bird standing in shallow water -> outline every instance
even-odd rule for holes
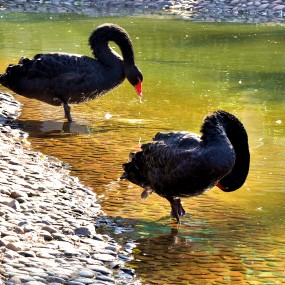
[[[213,187],[217,186],[225,192],[231,192],[241,187],[245,181],[249,171],[250,157],[247,134],[245,129],[241,122],[233,115],[225,111],[217,111],[205,118],[201,128],[202,136],[188,132],[179,132],[157,133],[152,142],[142,145],[141,151],[134,153],[130,153],[130,162],[123,164],[124,173],[120,179],[127,179],[131,182],[144,188],[141,197],[146,198],[153,192],[167,199],[171,205],[171,214],[180,224],[180,219],[185,213],[180,200],[181,197],[190,197],[199,195]]]
[[[103,24],[95,29],[89,37],[89,43],[95,57],[95,59],[84,55],[78,55],[58,53],[36,54],[33,59],[22,57],[17,65],[9,65],[4,74],[0,75],[0,83],[4,86],[19,94],[29,98],[34,98],[54,106],[64,105],[65,116],[70,123],[72,120],[69,104],[77,104],[92,100],[111,90],[121,84],[125,78],[134,86],[139,96],[142,97],[142,86],[143,76],[139,68],[135,65],[133,48],[130,37],[125,30],[118,26],[113,24]],[[122,57],[110,48],[108,44],[109,41],[113,41],[119,46],[122,53]]]

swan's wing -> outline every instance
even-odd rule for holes
[[[170,146],[175,147],[178,149],[190,149],[196,147],[197,145],[200,141],[200,135],[194,133],[183,131],[179,132],[170,132],[160,133],[162,132],[157,133],[153,139],[153,141],[159,142],[163,142],[166,145]]]
[[[35,55],[33,59],[29,60],[29,59],[20,60],[23,62],[23,66],[28,74],[29,78],[40,77],[50,78],[51,79],[60,76],[64,74],[74,74],[72,75],[83,73],[87,70],[91,60],[93,64],[96,64],[96,60],[93,59],[86,56],[80,56],[68,54],[48,53],[50,54],[41,54]]]
[[[148,144],[142,147],[143,171],[144,174],[149,180],[156,190],[177,185],[183,183],[183,181],[193,181],[194,178],[202,177],[206,170],[206,161],[204,161],[203,152],[199,146],[199,142],[196,140],[188,137],[187,142],[181,141],[176,144],[166,144],[162,142],[156,142]]]
[[[84,56],[80,56],[65,54],[49,53],[51,54],[39,54],[35,55],[33,59],[25,58],[26,57],[21,58],[18,64],[8,66],[4,75],[7,81],[23,79],[33,80],[38,78],[42,79],[51,80],[60,76],[67,73],[80,74],[88,72],[88,66],[90,66],[90,60],[95,66],[98,62],[94,59]]]
[[[189,153],[199,145],[200,139],[199,135],[193,133],[187,132],[168,132],[166,133],[157,133],[153,139],[153,142],[148,143],[142,145],[142,154],[145,159],[144,163],[149,164],[149,167],[153,166],[162,168],[169,164],[173,164],[178,161],[176,159],[180,154],[186,151]]]
[[[164,185],[170,182],[164,178],[166,177],[172,177],[175,171],[179,169],[181,165],[186,165],[184,162],[187,155],[188,165],[189,168],[189,159],[193,159],[195,156],[195,150],[199,144],[199,136],[188,133],[175,133],[161,134],[156,134],[155,141],[142,145],[142,151],[132,154],[131,154],[129,163],[123,165],[125,172],[122,177],[126,178],[132,182],[145,188],[157,185],[157,181],[164,181]]]
[[[219,152],[212,148],[205,148],[201,146],[200,136],[191,133],[181,132],[179,133],[171,133],[157,134],[152,142],[142,145],[142,151],[132,154],[129,164],[125,164],[125,171],[124,176],[132,182],[141,186],[148,190],[152,189],[162,196],[191,196],[198,195],[210,188],[214,187],[227,170],[217,167],[215,162],[219,160]]]

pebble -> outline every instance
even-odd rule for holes
[[[51,285],[64,284],[74,285],[93,284],[130,284],[137,285],[141,283],[129,268],[129,274],[125,275],[124,264],[115,269],[112,264],[123,264],[122,255],[126,260],[132,258],[131,254],[122,250],[120,245],[110,237],[96,233],[96,219],[104,215],[97,201],[96,194],[90,189],[85,187],[74,177],[70,176],[69,172],[58,159],[33,151],[29,149],[28,135],[19,129],[15,124],[11,125],[10,120],[16,119],[20,113],[21,106],[10,94],[0,92],[0,170],[0,233],[0,285],[5,284],[9,285],[20,284],[34,285],[47,284]],[[4,170],[6,179],[1,179]],[[88,207],[80,207],[80,205],[88,205]]]
[[[262,22],[284,22],[285,4],[280,0],[255,0],[251,1],[239,0],[222,0],[218,1],[200,0],[191,0],[187,1],[183,0],[176,1],[156,0],[138,0],[134,1],[122,0],[108,0],[88,1],[68,0],[64,1],[54,0],[32,0],[28,1],[22,0],[6,0],[1,7],[1,12],[27,12],[50,13],[71,13],[82,14],[94,17],[102,16],[115,15],[146,14],[174,15],[183,18],[197,21],[218,22],[222,21],[233,22],[249,22],[253,23]]]

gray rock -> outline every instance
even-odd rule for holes
[[[32,277],[28,275],[20,274],[16,276],[14,276],[7,282],[9,282],[17,284],[21,284],[26,283],[32,281],[37,281]]]
[[[112,283],[116,283],[115,279],[102,274],[98,274],[96,277],[96,279],[106,281]]]
[[[27,193],[26,193],[22,191],[12,191],[10,195],[11,197],[15,199],[20,197],[24,198],[28,198],[28,197]]]
[[[84,283],[76,281],[70,281],[66,284],[69,285],[84,285]]]
[[[62,284],[66,283],[66,280],[62,278],[56,276],[52,276],[50,277],[46,280],[50,283],[57,283]]]
[[[6,248],[11,249],[9,250],[18,251],[16,252],[28,250],[30,249],[30,245],[29,247],[26,243],[22,242],[18,241],[20,242],[15,242],[11,243],[11,242],[6,245]]]
[[[53,238],[60,241],[67,241],[66,235],[59,233],[53,233],[51,234],[52,238]]]
[[[35,280],[37,281],[31,281],[24,283],[27,285],[44,285],[47,283],[42,282]]]
[[[78,274],[80,277],[88,278],[92,278],[96,275],[95,274],[92,270],[85,269],[83,269],[79,271]]]
[[[94,254],[92,257],[95,259],[102,260],[100,261],[107,262],[113,261],[117,258],[115,256],[108,254]]]
[[[92,265],[88,265],[87,267],[92,270],[100,273],[106,275],[111,275],[112,273],[112,271],[104,266],[103,265],[99,265],[93,264]]]
[[[50,233],[50,234],[55,233],[58,231],[53,227],[48,225],[44,226],[40,229],[43,231],[46,231]]]
[[[74,282],[77,282],[83,284],[93,284],[94,282],[94,280],[89,278],[78,278],[74,280],[76,281]]]
[[[90,237],[96,234],[95,226],[93,225],[88,225],[88,226],[76,228],[74,232],[76,235],[81,236]]]
[[[43,240],[49,241],[53,240],[53,238],[51,234],[49,232],[41,230],[39,235],[43,237],[45,239]]]
[[[36,257],[36,254],[32,251],[18,251],[19,254],[26,257]]]

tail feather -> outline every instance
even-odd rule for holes
[[[7,86],[6,83],[7,79],[6,74],[0,74],[0,83],[4,86],[6,87]]]
[[[127,163],[122,164],[122,167],[124,171],[120,179],[127,179],[131,182],[145,188],[148,183],[146,178],[143,173],[143,169],[141,160],[142,158],[142,152],[138,152],[136,153],[130,153],[129,156],[129,162]]]

